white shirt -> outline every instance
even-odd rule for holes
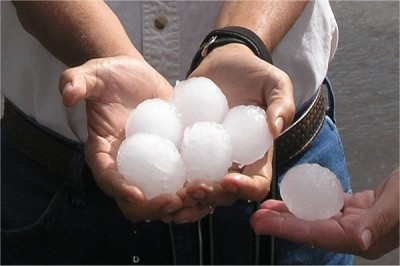
[[[55,58],[34,38],[26,32],[19,23],[15,9],[10,2],[1,1],[1,22],[6,26],[2,27],[1,60],[1,76],[2,94],[15,104],[28,115],[36,119],[39,123],[72,140],[85,142],[87,138],[86,116],[84,102],[73,108],[64,108],[58,88],[59,76],[66,66]],[[206,34],[212,31],[222,5],[222,1],[111,1],[107,4],[117,14],[135,47],[143,54],[147,61],[173,84],[178,80],[184,79],[193,56]],[[319,0],[310,2],[291,29],[273,51],[272,57],[275,65],[285,71],[290,77],[294,85],[296,107],[310,99],[322,82],[328,70],[328,65],[336,50],[338,39],[337,25],[328,0]],[[164,28],[154,21],[166,22]]]

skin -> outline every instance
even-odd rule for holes
[[[235,44],[230,44],[215,49],[205,58],[199,66],[190,76],[204,76],[210,78],[219,86],[226,96],[231,107],[243,104],[257,105],[266,109],[268,125],[274,138],[278,137],[282,130],[290,125],[294,115],[293,88],[289,77],[284,72],[255,56],[246,46]],[[174,214],[174,222],[185,222],[197,220],[196,213],[208,213],[213,208],[220,205],[229,205],[239,199],[258,201],[262,200],[268,194],[272,177],[272,149],[270,149],[264,157],[255,163],[240,169],[235,165],[230,169],[230,173],[219,183],[212,184],[198,183],[192,183],[187,185],[184,191],[180,191],[179,195],[183,198],[185,207]],[[307,4],[307,1],[226,1],[223,6],[217,23],[216,28],[220,28],[228,26],[242,26],[254,31],[264,42],[271,52],[292,26]]]
[[[272,200],[265,201],[257,212],[252,216],[251,221],[253,227],[256,233],[262,235],[266,234],[313,246],[322,248],[336,252],[345,253],[351,253],[369,259],[376,259],[399,246],[399,169],[396,169],[377,187],[373,190],[366,190],[352,195],[344,194],[345,203],[341,212],[333,217],[329,219],[310,222],[298,218],[289,212],[285,205],[282,201]]]
[[[143,58],[130,41],[118,19],[102,1],[55,1],[21,2],[14,2],[20,20],[25,29],[39,40],[53,55],[72,68],[65,71],[60,77],[59,89],[66,107],[71,107],[82,101],[86,101],[89,134],[85,149],[86,159],[99,186],[109,195],[115,199],[124,215],[132,221],[154,219],[179,222],[195,221],[210,213],[210,206],[228,205],[239,199],[262,200],[268,193],[272,175],[272,149],[263,158],[254,164],[241,169],[233,167],[228,175],[218,184],[192,183],[176,193],[165,194],[149,200],[132,184],[127,181],[118,173],[115,160],[118,149],[125,136],[123,130],[128,113],[138,104],[147,99],[156,97],[168,99],[172,91],[171,85],[152,67]],[[255,56],[247,47],[235,44],[231,44],[213,50],[194,72],[191,76],[205,76],[214,79],[227,96],[230,107],[243,103],[253,103],[267,109],[267,121],[275,138],[290,124],[294,114],[293,89],[290,79],[285,73]],[[249,1],[243,2],[227,1],[222,8],[217,27],[232,25],[244,26],[256,32],[266,43],[271,51],[293,24],[305,6],[307,2],[287,1]],[[251,90],[246,89],[251,81],[254,86]],[[227,61],[227,55],[236,59]],[[239,69],[237,62],[242,64]]]

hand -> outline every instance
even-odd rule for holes
[[[243,104],[250,105],[256,105],[266,109],[268,125],[274,138],[277,138],[284,128],[288,127],[293,119],[295,109],[294,105],[292,84],[287,74],[270,64],[255,56],[251,50],[244,45],[236,44],[230,44],[215,49],[208,55],[204,59],[197,69],[189,77],[202,76],[210,78],[218,85],[227,97],[229,106],[232,107]],[[229,205],[239,199],[261,201],[269,191],[272,174],[272,148],[266,156],[255,163],[240,169],[236,166],[232,167],[229,172],[220,183],[206,184],[201,182],[191,183],[178,193],[183,199],[185,208],[177,212],[173,219],[177,222],[198,220],[209,213],[218,205]]]
[[[374,191],[367,190],[352,196],[345,193],[345,201],[343,209],[341,213],[327,220],[307,221],[297,218],[289,212],[285,205],[282,201],[273,200],[269,200],[263,203],[260,208],[252,217],[251,222],[254,229],[257,234],[266,234],[313,246],[322,248],[336,252],[347,253],[351,253],[369,259],[376,259],[388,252],[399,246],[399,169],[397,169],[378,187]]]
[[[65,106],[70,107],[85,99],[86,103],[88,126],[88,138],[85,148],[86,159],[99,186],[103,189],[105,193],[115,198],[120,208],[126,217],[132,221],[149,219],[168,218],[171,213],[182,206],[182,200],[175,194],[165,194],[147,201],[142,192],[117,172],[116,157],[119,147],[125,136],[125,129],[126,120],[130,110],[146,99],[158,97],[159,98],[168,99],[172,91],[171,85],[157,72],[143,60],[128,56],[115,57],[90,60],[81,66],[67,70],[60,76],[60,89]]]

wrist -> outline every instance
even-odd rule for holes
[[[252,31],[246,28],[240,27],[227,27],[218,29],[211,32],[206,36],[195,55],[193,59],[189,70],[187,74],[188,75],[193,71],[210,52],[216,48],[224,46],[230,44],[240,44],[248,47],[255,55],[264,60],[272,64],[272,58],[270,53],[267,47],[261,39]]]

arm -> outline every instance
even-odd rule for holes
[[[28,32],[41,42],[43,46],[49,50],[54,56],[69,66],[74,66],[82,64],[90,59],[114,56],[119,55],[131,55],[138,58],[142,58],[140,54],[135,48],[129,39],[119,20],[115,15],[103,1],[14,1],[13,3],[16,8],[18,17],[22,26]]]
[[[253,228],[257,234],[266,234],[284,238],[289,240],[322,248],[336,252],[351,253],[369,259],[376,259],[399,246],[399,169],[397,169],[382,182],[374,191],[368,190],[356,194],[352,196],[346,194],[344,207],[341,213],[329,219],[310,222],[297,218],[292,214],[288,210],[282,201],[269,200],[262,204],[257,212],[253,216],[251,220]]]
[[[205,76],[213,80],[222,90],[226,96],[230,107],[245,104],[251,104],[260,106],[266,109],[268,125],[274,138],[278,137],[282,130],[290,125],[294,115],[293,87],[288,75],[279,69],[255,56],[251,50],[245,45],[233,43],[218,47],[213,50],[205,57],[197,68],[192,72],[191,76]],[[230,173],[218,184],[211,186],[203,184],[190,184],[181,195],[189,207],[176,214],[175,221],[195,220],[198,209],[203,207],[203,214],[209,212],[209,206],[229,205],[239,199],[262,201],[268,193],[272,175],[272,148],[263,158],[251,165],[247,166],[242,169],[236,168],[230,169]],[[216,28],[220,28],[228,26],[240,26],[250,29],[258,35],[272,51],[279,42],[290,29],[304,9],[308,2],[290,1],[226,1],[222,7]],[[184,199],[185,192],[192,200]],[[193,200],[201,203],[193,206]]]
[[[65,107],[71,107],[84,100],[86,101],[86,110],[88,121],[88,139],[85,146],[85,156],[98,185],[109,195],[115,198],[124,215],[131,220],[139,220],[165,218],[169,212],[174,211],[182,205],[181,199],[176,195],[164,195],[148,201],[141,192],[118,173],[116,163],[116,157],[118,148],[125,137],[123,128],[129,111],[142,101],[152,97],[168,98],[172,89],[169,83],[153,68],[146,62],[130,41],[118,19],[103,1],[29,1],[23,2],[14,2],[20,22],[27,31],[36,38],[57,58],[70,67],[84,63],[81,67],[67,69],[60,77],[60,88]]]
[[[226,1],[223,6],[217,24],[217,28],[220,28],[228,26],[241,26],[249,29],[256,33],[264,42],[270,51],[271,52],[290,29],[302,12],[309,1]]]

